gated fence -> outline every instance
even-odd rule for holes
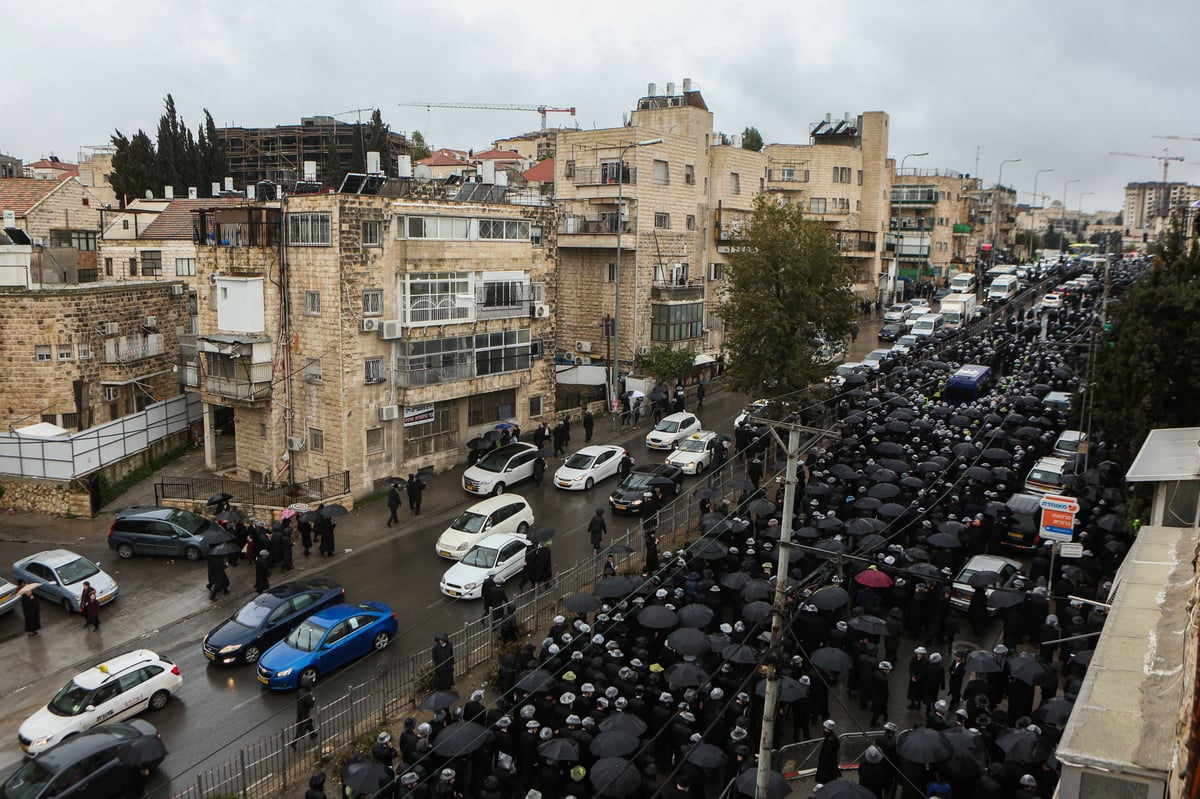
[[[216,494],[224,492],[237,497],[239,507],[266,507],[283,508],[292,503],[301,502],[312,503],[347,495],[350,487],[350,471],[341,471],[323,477],[311,478],[293,483],[264,483],[215,477],[168,476],[161,478],[155,486],[155,504],[161,504],[164,499],[182,500],[203,503]]]

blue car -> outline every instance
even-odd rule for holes
[[[384,650],[399,628],[395,614],[387,605],[375,602],[365,602],[357,605],[339,604],[324,609],[306,619],[283,640],[266,651],[259,660],[257,673],[260,683],[273,690],[293,690],[305,679],[312,681],[372,652]]]

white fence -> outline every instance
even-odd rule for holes
[[[9,432],[0,433],[0,474],[32,478],[67,480],[88,474],[146,449],[154,442],[188,429],[190,424],[201,419],[202,405],[200,395],[188,392],[151,405],[143,411],[57,439],[30,438]]]

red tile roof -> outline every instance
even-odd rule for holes
[[[518,152],[511,150],[502,150],[492,149],[481,153],[477,153],[474,157],[480,160],[521,160],[522,156]]]
[[[191,240],[193,236],[194,210],[225,206],[234,206],[245,202],[243,198],[229,197],[218,197],[220,198],[173,199],[140,234],[138,239]]]
[[[555,162],[555,158],[547,158],[528,170],[521,174],[528,182],[546,183],[554,183]]]
[[[18,178],[0,179],[0,211],[11,210],[19,217],[23,216],[34,206],[61,186],[64,181],[74,179],[68,175],[61,180],[53,180],[26,178]]]
[[[440,151],[428,158],[420,160],[417,163],[421,165],[430,166],[470,166],[470,164],[461,159],[449,156]]]
[[[468,155],[467,151],[458,150],[450,148],[440,148],[434,151],[434,154],[440,154],[453,157],[457,157],[461,160],[467,159]]]

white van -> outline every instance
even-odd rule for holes
[[[995,278],[987,289],[987,297],[988,301],[993,302],[1005,303],[1012,299],[1017,295],[1019,288],[1019,279],[1014,275],[1005,275]]]
[[[930,313],[918,317],[913,324],[912,329],[912,334],[918,336],[931,336],[943,327],[944,323],[944,318],[942,314],[938,313]]]
[[[953,276],[950,281],[949,286],[952,293],[974,293],[976,286],[976,279],[974,273],[962,272]]]

